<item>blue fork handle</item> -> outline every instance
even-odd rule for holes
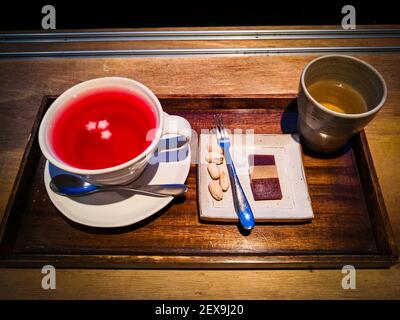
[[[243,190],[239,180],[231,157],[230,152],[228,148],[224,148],[225,157],[229,174],[233,196],[233,200],[236,211],[241,224],[244,229],[248,230],[252,230],[255,224],[254,217],[253,213]]]

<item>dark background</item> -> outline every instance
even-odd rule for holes
[[[400,10],[393,2],[385,1],[375,1],[371,3],[364,1],[301,1],[268,0],[258,1],[245,0],[239,1],[197,1],[188,0],[183,2],[171,1],[132,0],[128,1],[108,0],[86,1],[28,1],[8,1],[0,3],[0,30],[28,30],[41,29],[41,22],[43,15],[40,9],[46,4],[54,5],[56,9],[56,29],[101,28],[158,27],[207,26],[241,25],[321,25],[325,24],[340,25],[343,15],[340,9],[347,4],[353,4],[356,9],[356,24],[387,24],[400,23]]]

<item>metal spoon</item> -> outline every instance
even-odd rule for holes
[[[53,177],[50,183],[50,188],[56,193],[63,196],[82,196],[102,191],[112,191],[125,190],[137,192],[137,193],[155,196],[174,196],[174,197],[182,195],[188,190],[187,186],[183,184],[172,184],[150,185],[141,186],[119,185],[96,185],[92,184],[80,177],[66,174],[61,174]]]

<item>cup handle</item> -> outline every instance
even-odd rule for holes
[[[170,151],[178,151],[185,148],[191,140],[192,134],[192,129],[190,124],[185,118],[178,116],[168,114],[164,112],[164,124],[162,132],[162,136],[170,134],[181,136],[183,136],[185,139],[184,143],[178,147],[167,148]]]
[[[171,115],[168,114],[164,112],[164,124],[163,131],[162,135],[171,134],[181,135],[181,136],[185,137],[186,141],[186,143],[190,142],[192,134],[192,129],[190,123],[184,118],[179,116]]]

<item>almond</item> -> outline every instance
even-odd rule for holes
[[[224,192],[228,190],[229,188],[230,183],[228,174],[225,170],[221,170],[220,173],[220,183],[221,187]]]
[[[221,187],[217,180],[214,180],[209,183],[208,188],[211,195],[215,200],[219,201],[223,199],[223,192]]]
[[[222,164],[224,158],[222,154],[216,153],[208,153],[206,157],[206,161],[210,163],[221,164]]]
[[[208,146],[207,150],[211,153],[218,154],[223,154],[223,150],[218,144],[214,143],[209,143]]]
[[[211,178],[215,180],[220,178],[220,171],[218,166],[214,163],[210,163],[207,168],[209,173],[211,177]]]

